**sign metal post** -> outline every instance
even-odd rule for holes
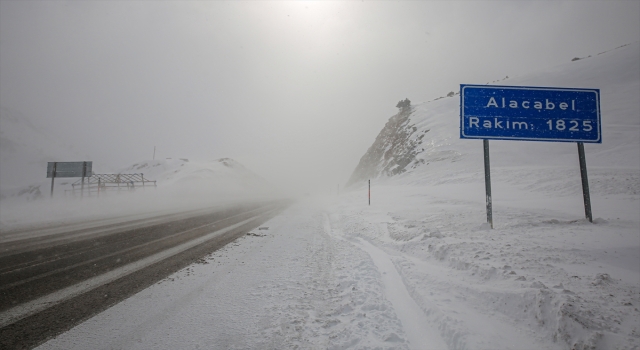
[[[56,174],[57,162],[53,162],[51,176],[52,180],[51,181],[51,189],[50,196],[52,199],[53,195],[54,185],[54,180],[56,176]]]
[[[82,173],[81,190],[81,198],[83,198],[84,182],[84,181],[86,174],[86,162],[83,162],[82,167]]]
[[[583,198],[585,210],[585,215],[587,219],[591,222],[593,222],[590,197],[588,180],[586,162],[585,154],[584,150],[584,146],[582,142],[578,142],[577,145],[578,149],[581,177],[583,194]]]
[[[483,140],[484,156],[484,164],[485,180],[486,202],[486,207],[487,221],[490,225],[493,230],[492,204],[491,186],[490,171],[489,141],[489,140],[485,139]]]

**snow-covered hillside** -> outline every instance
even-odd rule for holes
[[[391,176],[403,173],[407,171],[407,167],[414,163],[410,168],[414,168],[421,163],[416,159],[416,155],[424,151],[420,146],[425,135],[430,130],[424,130],[421,134],[416,137],[414,135],[417,129],[411,122],[412,109],[409,107],[401,108],[397,114],[391,117],[377,137],[373,144],[361,159],[354,172],[347,183],[347,187],[359,181],[363,181],[380,176]]]
[[[624,182],[616,185],[610,183],[606,186],[638,189],[638,177],[632,171],[640,168],[640,108],[638,95],[640,78],[638,42],[595,55],[531,74],[499,80],[499,85],[544,86],[588,88],[599,88],[601,93],[603,144],[586,144],[587,162],[596,183],[608,177],[595,169],[627,169],[631,171],[628,177],[616,180]],[[471,163],[474,168],[482,159],[482,141],[459,139],[459,110],[460,98],[457,92],[429,102],[414,105],[408,117],[402,111],[392,117],[354,171],[349,183],[363,182],[370,178],[383,177],[413,173],[426,175],[437,169],[467,169]],[[530,166],[533,172],[541,171],[536,169],[577,164],[577,149],[573,143],[491,141],[491,166]],[[480,82],[462,82],[471,84]]]
[[[143,173],[146,178],[157,181],[159,186],[165,187],[170,186],[201,187],[205,189],[211,189],[219,187],[231,192],[235,190],[239,191],[264,190],[271,186],[268,182],[236,161],[230,158],[224,158],[212,161],[200,161],[183,158],[172,159],[145,161],[134,164],[119,171],[119,173]]]

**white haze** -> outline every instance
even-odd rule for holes
[[[328,192],[347,179],[388,118],[396,112],[395,103],[406,97],[415,102],[427,101],[458,89],[459,83],[483,83],[540,69],[637,41],[640,36],[640,2],[550,2],[225,2],[1,1],[0,6],[0,105],[22,113],[38,126],[94,162],[94,167],[108,173],[151,158],[156,145],[156,159],[178,158],[209,160],[231,157],[274,184],[302,193]]]
[[[176,213],[199,212],[200,208],[218,210],[243,205],[255,205],[279,197],[267,188],[241,187],[234,179],[217,177],[215,186],[206,186],[203,180],[186,181],[174,186],[155,186],[147,183],[145,188],[138,187],[134,190],[108,191],[98,194],[94,191],[90,193],[85,189],[82,198],[78,190],[75,195],[65,192],[64,186],[57,185],[53,197],[46,200],[25,201],[21,198],[10,198],[0,201],[0,229],[10,234],[0,237],[0,241],[11,238],[10,231],[43,226],[62,225],[84,222],[104,222],[104,220],[134,220]],[[48,192],[44,194],[48,197]]]
[[[33,200],[34,193],[6,198],[0,201],[0,229],[7,231],[29,227],[56,224],[66,224],[83,221],[123,219],[136,219],[179,212],[190,212],[200,209],[219,209],[242,205],[254,205],[266,201],[277,199],[282,196],[279,191],[259,176],[230,159],[224,159],[213,161],[190,161],[186,159],[171,159],[139,162],[119,171],[121,174],[143,173],[147,183],[119,184],[109,183],[110,188],[98,190],[96,185],[81,187],[79,178],[58,178],[53,189],[53,196],[47,200]],[[40,181],[40,194],[49,197],[50,180]],[[73,182],[79,183],[75,192],[70,190]],[[0,241],[6,237],[0,237]]]

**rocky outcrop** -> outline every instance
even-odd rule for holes
[[[412,137],[417,130],[415,126],[411,124],[410,117],[414,109],[410,107],[401,109],[399,113],[391,117],[377,137],[375,141],[362,158],[347,183],[348,187],[358,182],[383,176],[391,176],[404,173],[409,165],[416,160],[416,155],[423,149],[418,149],[426,132],[420,133],[419,137]]]

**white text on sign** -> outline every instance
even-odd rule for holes
[[[485,107],[487,108],[491,107],[500,108],[521,108],[528,109],[532,107],[539,110],[545,109],[546,110],[554,110],[557,104],[559,109],[563,110],[567,110],[569,107],[569,103],[564,101],[558,102],[549,101],[548,99],[545,99],[544,103],[540,101],[532,101],[527,100],[519,102],[515,100],[509,100],[508,105],[505,97],[501,98],[501,107],[498,103],[494,97],[491,97]],[[571,106],[571,110],[575,111],[575,100],[571,100],[570,104]],[[530,104],[533,102],[533,106]]]

